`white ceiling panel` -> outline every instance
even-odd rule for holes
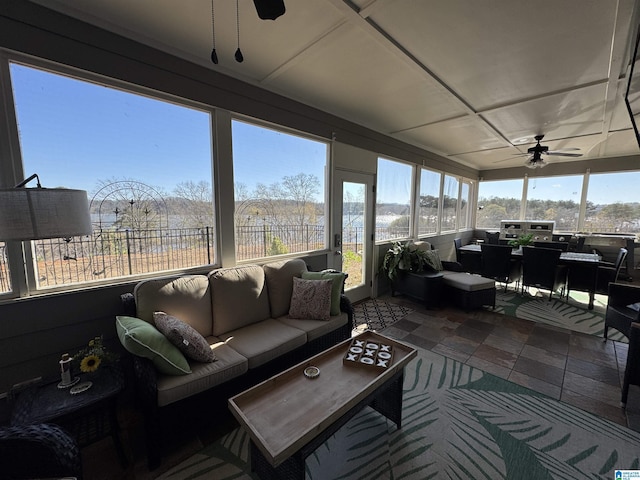
[[[394,54],[356,26],[344,24],[331,35],[304,52],[289,69],[266,83],[269,87],[293,97],[303,99],[315,106],[341,115],[386,133],[432,122],[463,113],[462,107],[447,95],[443,88],[414,68],[407,68],[406,60]]]
[[[482,116],[512,142],[522,137],[533,136],[537,134],[545,134],[545,140],[598,133],[602,132],[604,117],[603,101],[606,94],[606,84],[600,84],[561,94],[547,96],[533,100],[482,113]]]
[[[639,154],[623,98],[632,44],[640,17],[640,3],[635,0],[482,0],[284,0],[287,12],[275,21],[258,19],[253,0],[238,0],[240,16],[240,44],[245,60],[240,64],[233,58],[237,46],[236,1],[214,0],[216,41],[219,65],[210,62],[212,42],[210,0],[34,0],[37,3],[220,72],[267,89],[481,170],[517,166],[521,159],[502,161],[504,153],[525,152],[535,134],[545,134],[542,144],[551,148],[580,147],[585,159]],[[569,158],[553,157],[554,162],[574,161]]]
[[[476,109],[480,110],[608,78],[608,65],[616,11],[615,4],[601,0],[556,0],[522,1],[486,0],[479,2],[464,0],[432,0],[425,2],[410,0],[397,0],[375,11],[370,18],[403,46]]]
[[[507,142],[496,137],[487,126],[476,118],[467,116],[420,127],[398,133],[396,137],[413,142],[423,142],[440,152],[450,152],[452,156],[464,153],[509,146]]]

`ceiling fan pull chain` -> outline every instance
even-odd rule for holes
[[[216,51],[215,30],[215,25],[214,4],[214,0],[211,0],[211,11],[212,33],[212,43],[211,60],[214,64],[218,65],[218,59]]]
[[[243,55],[240,48],[240,43],[239,10],[239,0],[236,0],[236,6],[237,28],[237,49],[235,53],[235,58],[238,63],[240,63],[244,61]]]

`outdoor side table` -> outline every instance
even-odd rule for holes
[[[70,388],[58,388],[59,381],[31,386],[18,394],[11,411],[10,425],[24,425],[40,423],[53,423],[62,427],[75,438],[81,448],[108,435],[112,436],[119,458],[124,467],[127,463],[120,438],[117,417],[117,397],[124,387],[124,381],[122,369],[112,366],[106,366],[91,374],[80,374],[80,382],[91,381],[92,385],[90,389],[74,395],[70,393]]]

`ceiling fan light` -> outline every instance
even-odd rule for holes
[[[545,167],[548,163],[543,160],[545,159],[543,159],[530,158],[525,161],[524,165],[528,168],[532,169],[541,168]]]

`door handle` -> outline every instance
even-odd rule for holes
[[[334,255],[342,255],[342,252],[340,250],[336,250],[335,252],[334,250]]]

